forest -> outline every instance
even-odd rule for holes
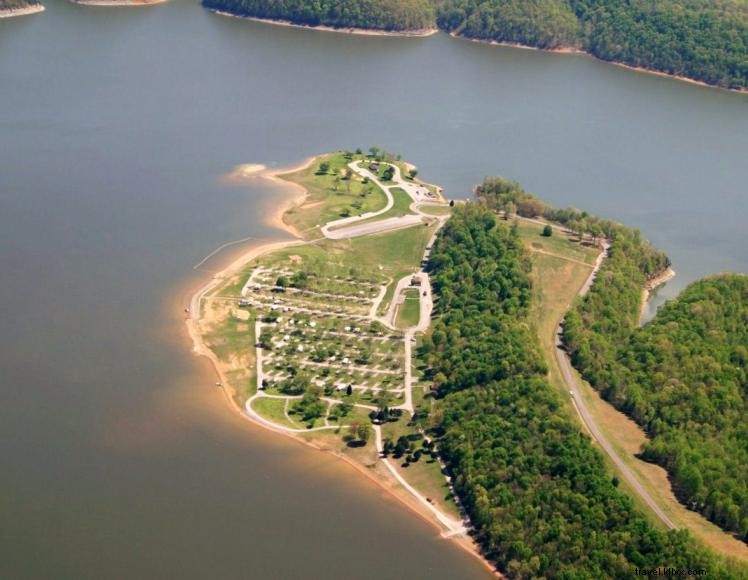
[[[264,0],[202,0],[205,7],[244,16],[288,21],[298,24],[312,26],[326,26],[338,28],[362,28],[389,31],[405,31],[435,28],[435,11],[431,0],[319,0],[312,2],[305,0],[278,0],[271,2]]]
[[[488,178],[475,189],[480,201],[492,210],[529,217],[541,217],[561,223],[581,236],[604,237],[612,241],[608,256],[593,287],[582,302],[569,311],[564,324],[564,340],[575,367],[609,402],[629,415],[646,430],[652,440],[643,450],[642,457],[666,467],[681,502],[748,541],[748,424],[746,364],[748,353],[748,279],[741,275],[725,275],[704,279],[687,288],[676,300],[664,306],[650,324],[638,329],[643,284],[670,265],[667,257],[650,246],[639,232],[571,208],[559,210],[543,203],[515,182],[500,178]]]
[[[585,51],[601,59],[686,77],[722,87],[748,90],[748,0],[565,0],[316,0],[202,0],[206,7],[244,16],[281,20],[312,26],[322,25],[339,28],[363,28],[392,31],[422,30],[437,27],[456,35],[473,39],[513,43],[546,49],[572,48]]]
[[[0,0],[0,10],[11,10],[28,7],[29,6],[35,6],[40,4],[39,0]]]
[[[548,49],[567,47],[581,49],[601,59],[687,77],[723,87],[748,88],[748,2],[743,0],[583,0],[436,0],[438,24],[440,28],[464,37],[521,44]]]
[[[565,339],[574,364],[591,384],[612,404],[629,415],[647,431],[650,441],[643,450],[643,458],[660,464],[668,471],[679,499],[692,509],[699,511],[718,525],[748,541],[748,380],[746,374],[748,352],[748,277],[736,274],[716,276],[701,280],[688,287],[679,297],[663,306],[654,319],[642,328],[635,328],[638,291],[627,282],[639,267],[629,259],[631,247],[619,247],[601,272],[601,281],[594,286],[588,297],[566,317]]]
[[[618,481],[607,471],[602,457],[566,411],[556,389],[546,381],[546,367],[534,333],[529,328],[527,316],[531,298],[530,264],[515,229],[497,220],[485,203],[471,203],[457,208],[435,241],[429,265],[436,300],[432,336],[424,339],[418,354],[428,367],[427,377],[434,381],[437,400],[429,418],[430,428],[454,481],[455,487],[474,524],[476,540],[501,571],[515,578],[553,577],[560,578],[631,577],[634,568],[658,565],[679,568],[702,568],[721,578],[736,578],[740,575],[713,554],[697,546],[686,531],[663,532],[655,528],[618,487]]]

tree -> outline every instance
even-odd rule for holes
[[[281,288],[287,288],[289,284],[289,283],[288,279],[284,276],[282,275],[277,278],[276,282],[276,286],[280,287]]]
[[[328,173],[330,169],[330,163],[326,161],[320,164],[317,173],[319,175],[324,175]]]
[[[547,237],[551,237],[553,233],[553,228],[549,225],[545,225],[542,232],[542,236]]]
[[[415,168],[413,168],[409,170],[409,176],[411,180],[415,179],[415,178],[418,174],[418,170]]]
[[[372,435],[373,431],[372,426],[368,423],[359,423],[356,430],[356,435],[358,440],[365,444],[369,441]]]
[[[346,389],[346,393],[349,397],[350,396],[354,393],[353,392],[352,384],[348,384]]]
[[[395,174],[395,170],[394,166],[390,165],[388,165],[385,169],[383,173],[383,178],[385,181],[389,181],[393,180]]]

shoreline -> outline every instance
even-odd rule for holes
[[[237,166],[230,172],[224,175],[219,179],[231,182],[236,184],[257,179],[264,179],[282,187],[291,192],[279,203],[275,204],[272,212],[265,216],[264,223],[270,226],[286,232],[300,240],[303,238],[300,232],[294,227],[286,223],[283,218],[286,213],[302,205],[308,196],[308,191],[302,186],[294,182],[285,179],[281,176],[304,170],[311,166],[319,155],[308,157],[293,165],[279,168],[270,168],[261,164],[241,164]]]
[[[217,9],[205,7],[210,11],[218,15],[280,26],[327,32],[333,32],[347,34],[367,36],[383,36],[392,37],[423,38],[431,36],[439,32],[439,28],[405,31],[392,31],[351,27],[346,28],[342,27],[338,28],[324,25],[309,25],[299,24],[286,20],[265,18],[242,15]]]
[[[0,10],[0,19],[5,18],[10,18],[20,16],[35,14],[45,11],[44,5],[40,4],[35,4],[37,5],[32,5],[21,8],[11,9],[6,9]]]
[[[343,461],[413,513],[442,533],[444,528],[435,518],[421,507],[413,496],[398,489],[396,481],[382,479],[370,472],[361,464],[333,449],[293,434],[271,428],[252,418],[235,398],[235,392],[230,387],[220,362],[216,356],[204,342],[199,328],[200,314],[200,305],[204,296],[214,289],[228,277],[256,258],[268,253],[290,247],[305,245],[312,243],[302,239],[293,227],[285,223],[282,219],[286,212],[303,203],[309,193],[303,186],[284,179],[280,176],[308,168],[319,156],[311,156],[294,165],[270,169],[263,166],[253,166],[251,171],[243,173],[232,172],[228,177],[239,180],[263,178],[296,191],[296,195],[291,194],[278,204],[275,211],[265,219],[265,223],[295,235],[294,239],[259,244],[250,248],[213,275],[190,296],[189,303],[190,314],[185,319],[187,335],[192,344],[191,350],[194,355],[206,357],[210,362],[217,379],[222,385],[223,397],[231,410],[244,420],[269,432],[277,434],[318,451],[328,453]],[[480,560],[487,570],[497,578],[505,578],[484,556],[479,547],[469,535],[442,537],[455,542],[457,546]],[[184,308],[181,303],[174,308]]]
[[[658,288],[664,285],[676,276],[676,272],[670,266],[650,280],[646,282],[642,291],[642,299],[638,322],[638,326],[642,327],[642,323],[647,307],[647,305],[652,293]]]
[[[569,46],[556,48],[542,48],[524,44],[505,41],[500,41],[471,38],[451,32],[448,35],[453,38],[475,43],[551,53],[554,54],[574,54],[588,57],[600,62],[637,72],[676,80],[690,84],[707,88],[729,91],[740,94],[748,94],[748,88],[731,88],[709,83],[696,79],[680,75],[665,72],[643,67],[639,67],[622,62],[602,59],[584,50]]]
[[[85,6],[102,7],[131,7],[155,5],[167,2],[170,0],[69,0],[74,4]]]

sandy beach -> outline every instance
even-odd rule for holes
[[[316,26],[297,24],[289,21],[269,19],[235,14],[221,10],[209,9],[213,12],[222,16],[232,17],[269,24],[280,26],[313,30],[368,36],[382,36],[405,37],[421,38],[430,36],[437,33],[438,29],[429,29],[406,31],[392,31],[357,28],[338,28],[320,25]]]
[[[642,300],[639,318],[639,325],[641,326],[643,317],[644,317],[649,299],[653,291],[666,283],[670,280],[675,277],[676,273],[671,267],[669,267],[655,277],[648,281],[645,285],[642,291]]]
[[[15,9],[10,9],[0,10],[0,18],[9,18],[14,17],[34,14],[42,12],[46,9],[41,3],[36,5],[28,6],[23,8]]]
[[[280,176],[307,169],[318,157],[312,156],[292,166],[277,168],[268,168],[261,164],[244,164],[236,166],[232,171],[222,177],[221,180],[233,183],[240,183],[258,179],[264,179],[283,187],[288,193],[281,202],[276,205],[273,211],[266,216],[264,222],[268,225],[287,232],[297,238],[303,237],[294,227],[284,221],[284,215],[291,210],[303,204],[308,194],[305,188],[293,182],[284,179]]]

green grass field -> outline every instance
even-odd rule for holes
[[[421,204],[419,208],[421,212],[430,215],[436,216],[451,215],[453,208],[448,205],[437,205]]]
[[[272,422],[285,427],[294,428],[303,428],[303,426],[293,422],[289,422],[285,414],[284,410],[286,402],[284,400],[271,398],[259,397],[252,402],[252,408],[259,414]]]
[[[364,184],[356,174],[346,179],[347,164],[352,160],[363,159],[362,155],[354,156],[349,161],[341,151],[319,157],[311,166],[298,172],[282,175],[283,179],[297,183],[305,188],[309,194],[303,205],[289,212],[284,216],[284,220],[299,231],[304,232],[333,220],[378,210],[386,206],[386,198],[383,192],[373,183]],[[324,163],[329,163],[329,169],[324,173],[320,173],[320,166]]]
[[[576,260],[593,265],[598,253],[598,249],[585,246],[578,243],[575,237],[554,229],[551,237],[545,237],[541,235],[544,226],[536,223],[519,220],[517,221],[519,234],[528,249],[534,252],[543,252],[561,256],[570,260]]]
[[[398,308],[396,325],[400,328],[406,329],[417,325],[420,319],[420,303],[419,290],[415,289],[409,289],[404,292],[404,301]]]

